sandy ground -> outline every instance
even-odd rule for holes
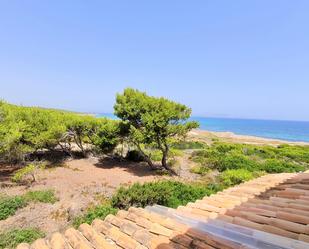
[[[127,185],[136,182],[144,182],[153,180],[159,178],[153,171],[150,171],[146,165],[134,163],[122,162],[111,160],[100,161],[96,158],[87,158],[89,159],[72,160],[67,162],[64,167],[59,167],[50,169],[46,169],[38,174],[38,180],[31,188],[31,190],[54,189],[59,201],[54,204],[33,203],[26,207],[18,210],[16,214],[0,222],[0,230],[16,227],[20,228],[25,227],[37,227],[49,234],[55,231],[62,230],[68,226],[73,217],[79,214],[91,205],[99,203],[102,198],[110,196],[116,188],[122,185]],[[0,189],[1,193],[5,193],[11,195],[24,194],[28,189],[23,186],[15,186],[13,187],[3,187]],[[7,179],[0,179],[1,183],[9,183]]]
[[[210,143],[212,142],[212,139],[218,139],[221,141],[231,142],[238,143],[243,143],[259,145],[272,145],[276,146],[281,144],[300,145],[309,145],[309,143],[305,142],[294,142],[282,140],[274,139],[263,138],[259,137],[244,135],[238,135],[232,132],[215,132],[203,130],[195,129],[189,133],[189,137],[192,138]]]

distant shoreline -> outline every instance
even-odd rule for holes
[[[265,144],[274,145],[286,144],[295,145],[309,145],[309,142],[297,141],[290,141],[286,140],[278,139],[267,138],[249,135],[240,135],[233,132],[228,131],[224,132],[211,131],[202,129],[195,129],[190,132],[189,131],[189,136],[194,138],[201,139],[214,139],[216,138],[231,142],[242,143],[254,144],[259,145]]]
[[[309,145],[309,140],[304,138],[309,137],[309,129],[307,122],[291,121],[267,120],[240,119],[212,118],[190,117],[190,120],[199,122],[200,128],[195,131],[201,136],[206,139],[210,137],[223,139],[228,141],[257,144],[276,144]],[[91,114],[96,117],[104,117],[114,119],[116,118],[114,114],[108,113],[104,113],[100,114]],[[267,136],[263,136],[264,133],[269,135]]]

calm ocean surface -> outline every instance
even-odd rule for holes
[[[244,119],[220,118],[212,118],[196,117],[192,117],[191,120],[198,121],[200,125],[200,129],[212,131],[228,131],[233,132],[236,134],[257,136],[267,138],[279,139],[293,141],[300,141],[309,142],[309,122],[293,121],[262,120]],[[112,114],[99,114],[96,116],[100,117],[117,118]]]

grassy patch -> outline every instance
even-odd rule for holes
[[[76,229],[77,228],[81,225],[79,224],[86,223],[91,224],[94,219],[99,218],[104,219],[107,215],[112,214],[116,214],[117,210],[117,209],[112,207],[111,205],[107,203],[108,204],[104,204],[91,208],[83,215],[75,217],[73,221],[73,225]]]
[[[31,202],[55,203],[57,199],[54,194],[54,190],[44,190],[40,191],[30,191],[23,195],[19,196],[1,196],[0,199],[0,220],[4,220],[10,216],[14,215],[17,210],[24,207],[30,203]]]
[[[39,238],[41,238],[45,236],[45,234],[41,231],[37,229],[33,228],[29,228],[25,229],[17,229],[6,231],[2,233],[0,233],[0,249],[8,248],[11,249],[15,248],[19,243],[30,243]]]
[[[52,203],[52,204],[54,203],[58,200],[55,195],[53,190],[41,190],[37,191],[30,191],[25,194],[24,197],[28,202],[35,202]]]
[[[27,205],[27,203],[23,197],[21,196],[15,196],[11,197],[7,196],[2,196],[0,199],[0,220],[3,220],[15,214],[15,213],[18,209],[23,207]]]

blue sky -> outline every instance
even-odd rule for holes
[[[116,93],[129,86],[145,91],[154,96],[164,96],[191,106],[194,115],[207,116],[299,120],[309,120],[309,1],[274,0],[196,1],[167,0],[145,1],[80,1],[2,0],[0,4],[0,98],[16,104],[44,106],[90,112],[112,112]]]

